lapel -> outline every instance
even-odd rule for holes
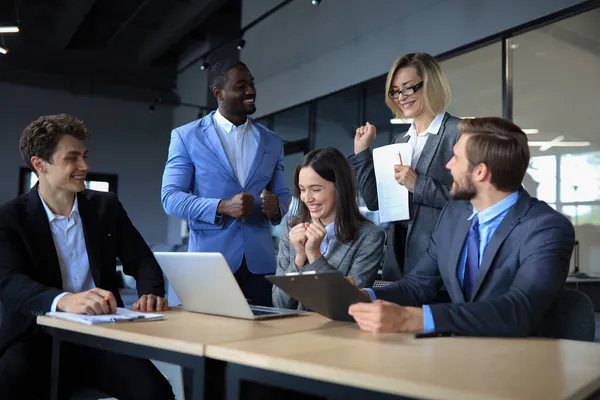
[[[253,127],[259,132],[259,141],[258,146],[255,157],[248,173],[245,184],[244,190],[248,187],[252,179],[261,163],[264,156],[266,147],[265,140],[265,135],[263,135],[260,128],[252,122]]]
[[[334,254],[339,264],[337,265],[343,265],[343,261],[347,254],[350,249],[351,245],[354,241],[351,241],[347,243],[341,243],[336,239],[330,245],[330,247],[327,253],[330,259]],[[339,271],[346,275],[347,275],[352,265],[351,263],[348,263],[345,271]]]
[[[89,201],[85,194],[87,191],[77,193],[79,212],[82,224],[86,248],[91,272],[94,282],[97,287],[101,287],[102,283],[101,253],[101,247],[102,233],[100,228],[101,224],[101,220],[95,208]],[[109,216],[102,216],[105,218]]]
[[[204,133],[206,136],[213,150],[217,156],[221,163],[230,175],[234,181],[239,182],[228,159],[226,155],[222,144],[220,140],[217,132],[215,127],[213,118],[215,111],[210,113],[210,114],[203,118],[202,124]]]
[[[517,202],[506,215],[492,236],[486,248],[477,276],[473,290],[472,299],[475,299],[490,268],[503,242],[520,221],[521,217],[525,215],[531,206],[532,199],[524,189],[520,189],[519,194],[519,198]]]
[[[453,238],[449,256],[449,264],[450,268],[448,280],[449,278],[449,293],[453,302],[465,302],[464,293],[458,277],[458,269],[461,256],[467,236],[470,227],[471,221],[468,219],[472,213],[472,206],[467,202],[465,205],[465,209],[460,215],[460,217],[456,224],[456,229],[453,234],[454,238]],[[438,252],[438,258],[440,255]]]
[[[27,203],[26,231],[31,239],[30,244],[33,252],[32,256],[38,260],[37,267],[47,276],[48,280],[54,286],[62,289],[62,277],[57,254],[47,214],[41,201],[38,190],[38,183],[29,191]]]
[[[446,124],[450,115],[446,112],[439,131],[437,135],[430,134],[426,141],[425,145],[418,162],[413,168],[421,174],[426,174],[428,170],[443,136],[446,128]]]

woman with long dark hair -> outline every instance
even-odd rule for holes
[[[353,173],[343,154],[335,148],[315,149],[305,156],[296,169],[294,177],[294,196],[299,199],[299,215],[291,217],[281,232],[276,275],[282,275],[292,272],[315,272],[336,271],[353,278],[359,287],[371,287],[376,277],[382,256],[385,237],[384,232],[360,213],[356,200],[357,194],[356,185]],[[304,306],[293,299],[278,287],[273,286],[273,305],[282,308],[304,309]]]

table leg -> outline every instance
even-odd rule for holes
[[[52,338],[51,363],[51,372],[50,395],[50,400],[59,400],[60,381],[60,366],[61,340],[53,335]]]

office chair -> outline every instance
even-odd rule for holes
[[[541,336],[545,337],[593,342],[595,338],[595,318],[594,307],[588,296],[584,293],[573,289],[563,288],[560,296],[552,310],[547,315],[543,323],[541,331]]]

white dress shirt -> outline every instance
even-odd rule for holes
[[[438,135],[445,113],[442,112],[436,116],[425,131],[420,134],[417,134],[414,122],[411,125],[408,131],[403,137],[410,136],[408,143],[412,146],[413,150],[412,154],[411,163],[412,168],[415,169],[422,153],[426,143],[429,135]]]
[[[245,123],[237,127],[223,116],[217,109],[213,117],[214,124],[221,143],[234,172],[241,186],[245,186],[249,171],[256,155],[260,138],[260,134],[258,130],[252,123],[251,119],[248,117]]]
[[[62,288],[65,292],[57,296],[53,301],[51,307],[51,311],[56,311],[58,300],[67,294],[72,293],[78,293],[92,289],[96,287],[91,273],[84,235],[82,222],[79,214],[77,197],[76,196],[69,217],[54,214],[40,196],[41,201],[45,209],[48,219],[59,263],[62,279]]]

